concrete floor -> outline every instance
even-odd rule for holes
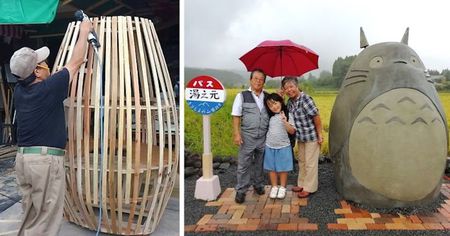
[[[152,234],[152,236],[158,236],[179,235],[179,201],[175,198],[171,198],[169,201],[162,218],[158,227]],[[20,217],[22,210],[21,203],[17,202],[17,203],[10,207],[6,210],[0,213],[0,236],[6,235],[10,236],[17,235],[17,231],[20,225]],[[74,224],[64,220],[60,231],[59,236],[82,236],[95,235],[96,232],[86,229]],[[99,234],[102,235],[110,235],[108,234]]]
[[[20,225],[20,221],[22,212],[21,201],[21,195],[17,185],[14,167],[13,158],[0,160],[0,236],[8,235],[9,236],[17,235],[17,231]],[[159,225],[152,235],[161,236],[176,235],[180,235],[179,198],[179,182],[177,178],[173,192],[165,210]],[[60,231],[59,235],[64,236],[71,236],[94,235],[96,232],[86,229],[64,220]],[[99,234],[102,235],[109,235],[107,234]]]

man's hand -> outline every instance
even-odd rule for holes
[[[323,136],[321,132],[318,134],[318,138],[317,142],[320,146],[322,144],[324,140],[323,141]]]
[[[322,123],[320,117],[320,116],[318,113],[317,115],[313,117],[313,121],[315,126],[316,134],[317,132],[318,139],[317,141],[319,145],[321,145],[323,141],[322,128]]]
[[[243,142],[240,133],[240,127],[241,117],[235,116],[233,116],[233,140],[234,144],[238,145],[239,147]]]
[[[234,144],[238,145],[239,146],[244,142],[242,141],[240,133],[236,133],[238,134],[234,134],[233,140]]]
[[[92,28],[92,23],[87,19],[89,18],[85,18],[81,23],[80,25],[80,29],[78,38],[73,50],[72,56],[69,60],[65,66],[69,72],[70,76],[70,81],[72,81],[72,79],[76,77],[76,73],[77,73],[80,67],[84,62],[85,55],[87,51],[88,42],[87,41],[89,33]]]
[[[80,35],[81,33],[85,33],[87,34],[91,31],[93,30],[93,25],[91,21],[87,18],[86,18],[81,22],[80,27]]]

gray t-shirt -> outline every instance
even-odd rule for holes
[[[285,147],[290,145],[290,142],[288,134],[283,121],[282,122],[280,114],[276,114],[270,118],[268,131],[266,135],[266,145],[271,148],[278,149]],[[293,116],[290,112],[289,115],[289,123],[295,128]]]

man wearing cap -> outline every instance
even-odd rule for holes
[[[25,47],[16,51],[11,58],[10,63],[11,73],[17,77],[18,81],[13,95],[16,109],[18,151],[16,158],[16,171],[18,182],[22,192],[23,221],[17,235],[57,235],[61,224],[63,211],[65,187],[65,176],[64,165],[65,148],[67,137],[64,113],[63,100],[67,97],[69,83],[75,76],[83,62],[87,47],[87,38],[92,25],[86,20],[81,23],[78,40],[73,51],[72,57],[62,69],[52,75],[46,61],[50,53],[46,46],[36,50]]]

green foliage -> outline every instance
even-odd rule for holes
[[[439,94],[438,94],[442,105],[445,113],[447,114],[446,117],[447,125],[450,124],[450,118],[448,115],[450,111],[450,93],[448,92],[439,92]],[[450,155],[450,147],[448,147],[447,152],[448,150],[448,155]],[[450,133],[448,136],[450,137]],[[449,131],[448,129],[447,131]]]
[[[275,89],[279,89],[281,86],[281,78],[276,78],[272,79],[267,79],[265,84],[265,88],[268,89],[268,88]]]
[[[441,76],[442,75],[447,79],[445,80],[450,81],[450,70],[449,69],[445,69],[441,72]]]
[[[428,78],[430,79],[434,82],[435,88],[439,91],[450,91],[450,70],[446,69],[445,69],[440,73],[439,73],[436,75],[432,75]]]
[[[334,81],[331,72],[325,70],[321,72],[318,79],[312,81],[313,85],[316,87],[334,88]]]
[[[242,91],[242,89],[226,89],[226,100],[223,107],[218,111],[210,115],[211,129],[211,148],[214,156],[236,156],[239,147],[233,144],[232,133],[232,122],[231,109],[235,97],[238,92]],[[198,153],[203,153],[203,142],[202,115],[191,110],[185,101],[185,149]]]
[[[308,74],[308,78],[307,78],[309,81],[318,79],[314,76],[312,75],[314,74],[310,73]]]
[[[325,70],[320,72],[319,78],[316,78],[310,73],[307,80],[315,87],[326,88],[333,90],[338,89],[340,86],[349,68],[353,61],[357,57],[356,56],[348,56],[344,58],[340,57],[336,59],[333,65],[332,73]]]
[[[299,82],[299,86],[301,90],[308,94],[314,94],[315,92],[315,90],[313,86],[313,82],[310,80],[300,80]]]
[[[281,88],[281,82],[283,78],[284,77],[277,77],[273,78],[267,77],[268,78],[265,83],[265,88],[268,89],[272,89],[277,90]],[[306,81],[310,80],[311,79],[306,80],[304,76],[300,76],[302,77],[298,77],[299,84],[300,84]],[[308,78],[311,78],[312,75],[310,73]],[[313,76],[311,80],[315,79]]]
[[[212,76],[219,80],[226,88],[229,87],[244,87],[248,86],[249,83],[248,78],[245,78],[241,75],[237,73],[226,70],[211,69],[189,68],[185,68],[185,83],[189,82],[192,79],[198,76],[203,75],[207,75]]]
[[[339,57],[338,58],[333,64],[332,75],[333,75],[334,85],[335,88],[339,88],[350,66],[356,57],[356,55],[352,56],[346,56],[345,58]]]
[[[428,69],[427,71],[429,75],[440,75],[439,71],[438,70]]]

